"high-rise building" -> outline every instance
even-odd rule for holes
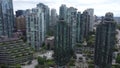
[[[44,3],[41,3],[37,4],[37,7],[30,10],[28,10],[30,9],[26,10],[25,15],[26,13],[26,18],[27,22],[26,20],[27,26],[26,24],[27,28],[26,26],[27,30],[27,41],[30,45],[31,43],[31,45],[37,52],[39,50],[42,44],[45,40],[46,33],[49,31],[49,25],[50,19],[49,18],[50,16],[49,11],[49,7],[48,6],[43,4]]]
[[[75,47],[73,46],[77,43],[75,42],[80,43],[81,39],[81,30],[84,32],[82,29],[86,26],[83,26],[83,28],[81,28],[81,13],[76,11],[78,10],[77,9],[73,7],[69,7],[69,8],[65,6],[67,5],[61,5],[60,9],[59,13],[60,11],[60,17],[58,18],[63,19],[67,22],[67,24],[71,26],[70,31],[71,29],[71,43],[73,47]],[[84,21],[87,20],[88,23],[88,21],[89,20],[85,19],[86,16],[84,16],[85,14],[83,16],[84,18],[83,17]],[[83,23],[84,23],[84,22],[83,21]],[[84,35],[84,34],[83,33],[83,35]]]
[[[0,36],[3,36],[1,35],[5,36],[12,37],[12,34],[14,30],[14,18],[13,9],[13,5],[12,0],[0,0]]]
[[[56,25],[57,20],[57,16],[56,9],[51,9],[51,21],[50,25],[51,27]]]
[[[59,14],[59,19],[64,19],[66,22],[67,14],[67,9],[66,5],[62,4],[60,7]]]
[[[12,38],[0,37],[0,64],[4,64],[4,65],[8,67],[6,68],[15,68],[17,67],[12,67],[10,66],[14,66],[18,64],[25,64],[27,62],[32,60],[33,58],[33,53],[32,48],[31,48],[21,40],[18,38]],[[1,65],[0,67],[1,68]]]
[[[55,50],[54,51],[55,61],[58,66],[58,68],[61,67],[59,68],[64,68],[65,66],[69,61],[72,55],[72,47],[70,42],[71,40],[71,35],[70,31],[71,33],[70,27],[71,29],[70,25],[67,24],[66,21],[62,20],[59,20],[56,26],[55,41]]]
[[[41,12],[44,12],[44,20],[45,28],[44,26],[45,30],[45,36],[46,34],[49,30],[50,17],[50,10],[48,6],[42,3],[38,3],[40,4],[37,4],[37,8],[39,8],[43,11]]]
[[[95,50],[95,68],[111,68],[112,66],[112,58],[113,50],[115,43],[115,38],[116,26],[116,22],[115,22],[113,17],[113,13],[109,13],[111,12],[107,13],[106,13],[105,17],[102,19],[101,23],[97,26],[96,35]]]
[[[24,15],[25,11],[23,10],[17,10],[16,13],[16,17],[18,17],[22,15]]]
[[[90,28],[89,26],[89,31],[93,31],[94,19],[94,9],[90,8],[86,10],[90,16],[90,26],[89,24]]]
[[[51,9],[50,20],[50,26],[49,24],[50,28],[49,26],[49,31],[47,35],[54,35],[55,31],[55,26],[58,20],[58,16],[56,12],[56,9]]]
[[[90,17],[89,13],[85,10],[83,13],[83,21],[82,21],[84,24],[84,36],[82,37],[87,38],[88,36],[88,34],[90,30],[89,31],[90,27]]]
[[[39,50],[41,46],[45,39],[45,24],[44,13],[41,8],[35,8],[31,10],[29,10],[27,11],[28,15],[26,15],[26,25],[27,31],[26,29],[27,37],[27,41],[37,52]]]
[[[81,20],[80,25],[80,31],[81,29],[80,34],[80,38],[81,36],[80,41],[83,42],[84,41],[84,37],[85,27],[85,23],[83,22],[84,20],[84,14],[81,14],[81,18],[80,22]]]
[[[81,12],[78,12],[77,15],[77,19],[76,32],[76,42],[79,43],[81,42]]]
[[[70,24],[71,28],[70,29],[71,33],[70,31],[71,35],[71,39],[70,37],[71,41],[71,46],[72,44],[73,48],[76,43],[76,36],[77,38],[76,34],[77,30],[77,25],[76,27],[77,23],[77,9],[73,7],[69,7],[71,8],[68,8],[66,13],[67,15],[67,19],[66,20],[69,26]]]
[[[80,43],[84,41],[84,39],[86,39],[88,37],[89,31],[90,20],[90,16],[86,10],[82,13],[80,12],[77,13],[77,18],[76,31],[76,43]]]

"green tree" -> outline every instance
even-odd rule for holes
[[[81,47],[82,47],[82,44],[78,43],[77,43],[75,47],[78,47],[76,48]]]
[[[8,68],[5,64],[1,64],[0,67],[1,68]]]
[[[114,46],[113,51],[117,51],[119,50],[115,47]]]
[[[89,64],[88,68],[94,68],[94,64]]]
[[[53,30],[49,30],[47,33],[47,36],[53,36],[54,35],[54,31]]]
[[[73,59],[71,59],[69,63],[69,66],[75,66],[75,60]]]
[[[55,64],[54,60],[47,60],[46,63],[48,66],[54,66]]]
[[[48,42],[47,46],[47,50],[50,50],[50,44]]]
[[[95,36],[94,35],[90,35],[87,40],[87,45],[93,47],[95,43]]]
[[[120,65],[116,64],[111,66],[113,67],[111,68],[120,68]]]
[[[90,30],[89,35],[95,35],[95,30],[91,31]]]
[[[20,64],[16,64],[15,68],[21,68],[21,65]]]
[[[36,65],[35,68],[39,68],[39,65]]]
[[[42,45],[43,48],[45,46],[45,42],[43,42]]]
[[[117,29],[119,29],[120,31],[120,23],[118,26],[117,24]]]
[[[45,58],[39,57],[38,57],[37,61],[38,59],[38,64],[43,65],[44,65],[44,64],[46,60]]]
[[[119,63],[120,65],[120,55],[118,55],[116,59],[116,63]]]

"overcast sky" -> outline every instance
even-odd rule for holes
[[[57,10],[57,14],[59,12],[59,8],[61,4],[66,4],[67,7],[71,7],[70,6],[77,8],[79,12],[80,10],[82,13],[85,9],[90,8],[94,8],[94,14],[98,16],[104,16],[106,12],[113,12],[114,14],[114,16],[120,16],[120,0],[13,0],[14,11],[21,9],[25,10],[26,9],[30,9],[36,7],[36,4],[41,3],[43,3],[47,5],[51,8],[55,8]]]

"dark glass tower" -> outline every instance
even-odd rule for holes
[[[113,13],[109,13],[111,12],[107,13],[106,13],[105,17],[97,27],[96,33],[96,37],[95,52],[95,68],[111,68],[112,64],[112,58],[113,50],[112,49],[114,48],[115,42],[115,36],[116,24],[113,18]]]
[[[71,39],[69,38],[71,37],[70,32],[70,26],[63,20],[59,20],[56,26],[55,40],[55,50],[54,51],[55,61],[58,66],[58,68],[61,67],[65,68],[64,67],[69,61],[72,55],[72,51],[73,53],[72,49],[73,50],[71,45],[70,42]]]
[[[77,15],[77,19],[76,32],[76,42],[79,43],[81,42],[81,24],[80,26],[81,22],[81,12],[78,12]]]
[[[13,5],[12,0],[0,0],[0,36],[5,36],[12,37],[12,35],[14,28],[14,18],[13,9]]]
[[[83,42],[84,40],[84,39],[88,37],[89,30],[90,22],[90,17],[87,11],[86,10],[81,14],[80,27],[80,38],[81,36],[80,41]]]
[[[83,14],[83,21],[82,21],[84,24],[85,29],[83,30],[85,30],[84,33],[84,38],[87,38],[88,36],[90,24],[90,17],[87,11],[84,11]]]
[[[23,10],[17,10],[16,13],[16,17],[18,17],[24,14],[25,11]]]

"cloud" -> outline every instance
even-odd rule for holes
[[[33,8],[37,6],[35,5],[39,3],[39,2],[43,3],[47,5],[51,8],[53,8],[57,9],[57,13],[59,10],[59,8],[61,4],[66,4],[68,8],[69,7],[72,6],[76,8],[80,11],[83,11],[88,8],[94,8],[95,13],[93,13],[99,16],[104,16],[106,12],[113,12],[115,16],[120,16],[120,9],[118,8],[120,5],[119,6],[120,1],[118,0],[13,0],[14,8],[15,11],[19,9],[25,9],[23,10]]]

